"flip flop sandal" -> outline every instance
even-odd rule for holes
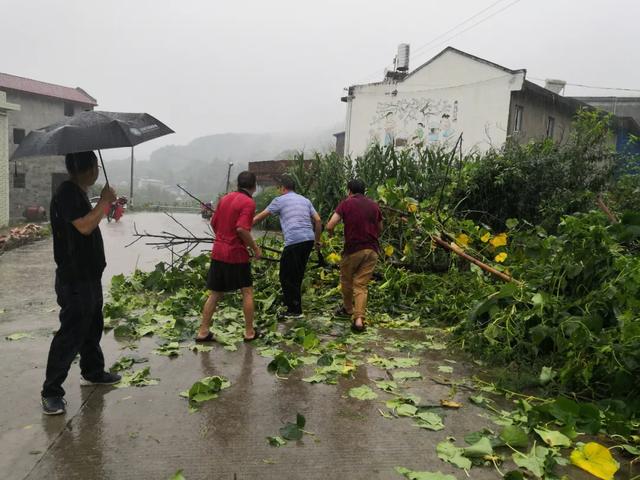
[[[257,329],[254,328],[254,336],[250,338],[248,338],[244,337],[243,340],[245,343],[249,343],[262,337],[262,333]]]
[[[214,341],[214,337],[212,333],[213,332],[208,332],[208,333],[205,337],[201,338],[196,337],[195,339],[194,339],[196,343],[201,343],[212,342]]]

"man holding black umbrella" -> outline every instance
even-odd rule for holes
[[[103,303],[101,277],[106,264],[102,236],[98,225],[105,215],[105,208],[117,199],[114,189],[107,184],[103,189],[98,204],[92,209],[87,194],[87,189],[96,182],[99,172],[98,161],[95,154],[90,151],[67,154],[65,160],[70,179],[61,184],[51,201],[50,216],[54,247],[54,257],[57,264],[55,286],[57,301],[61,308],[59,316],[60,326],[51,343],[47,362],[46,377],[41,393],[43,412],[48,415],[64,414],[66,410],[62,385],[66,378],[72,362],[79,352],[82,385],[111,385],[120,381],[120,376],[104,371],[104,359],[100,344],[103,327],[102,307]]]

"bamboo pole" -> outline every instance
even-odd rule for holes
[[[506,282],[512,282],[520,284],[522,283],[510,276],[486,264],[463,251],[459,246],[454,243],[449,243],[436,236],[431,236],[432,240],[442,247],[458,255],[464,259],[476,265],[484,271],[496,276]]]

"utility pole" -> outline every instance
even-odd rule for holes
[[[233,162],[228,162],[228,168],[226,184],[225,193],[228,193],[230,180],[230,172],[233,165]]]
[[[134,148],[132,145],[131,150],[131,159],[130,180],[130,193],[128,201],[129,208],[133,209],[133,193],[134,171]]]

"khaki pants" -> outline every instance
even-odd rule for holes
[[[367,286],[372,277],[373,272],[378,259],[378,255],[374,250],[368,249],[364,249],[348,255],[343,256],[340,267],[340,281],[344,307],[347,312],[351,313],[354,320],[358,318],[365,319],[366,307],[368,292]]]

